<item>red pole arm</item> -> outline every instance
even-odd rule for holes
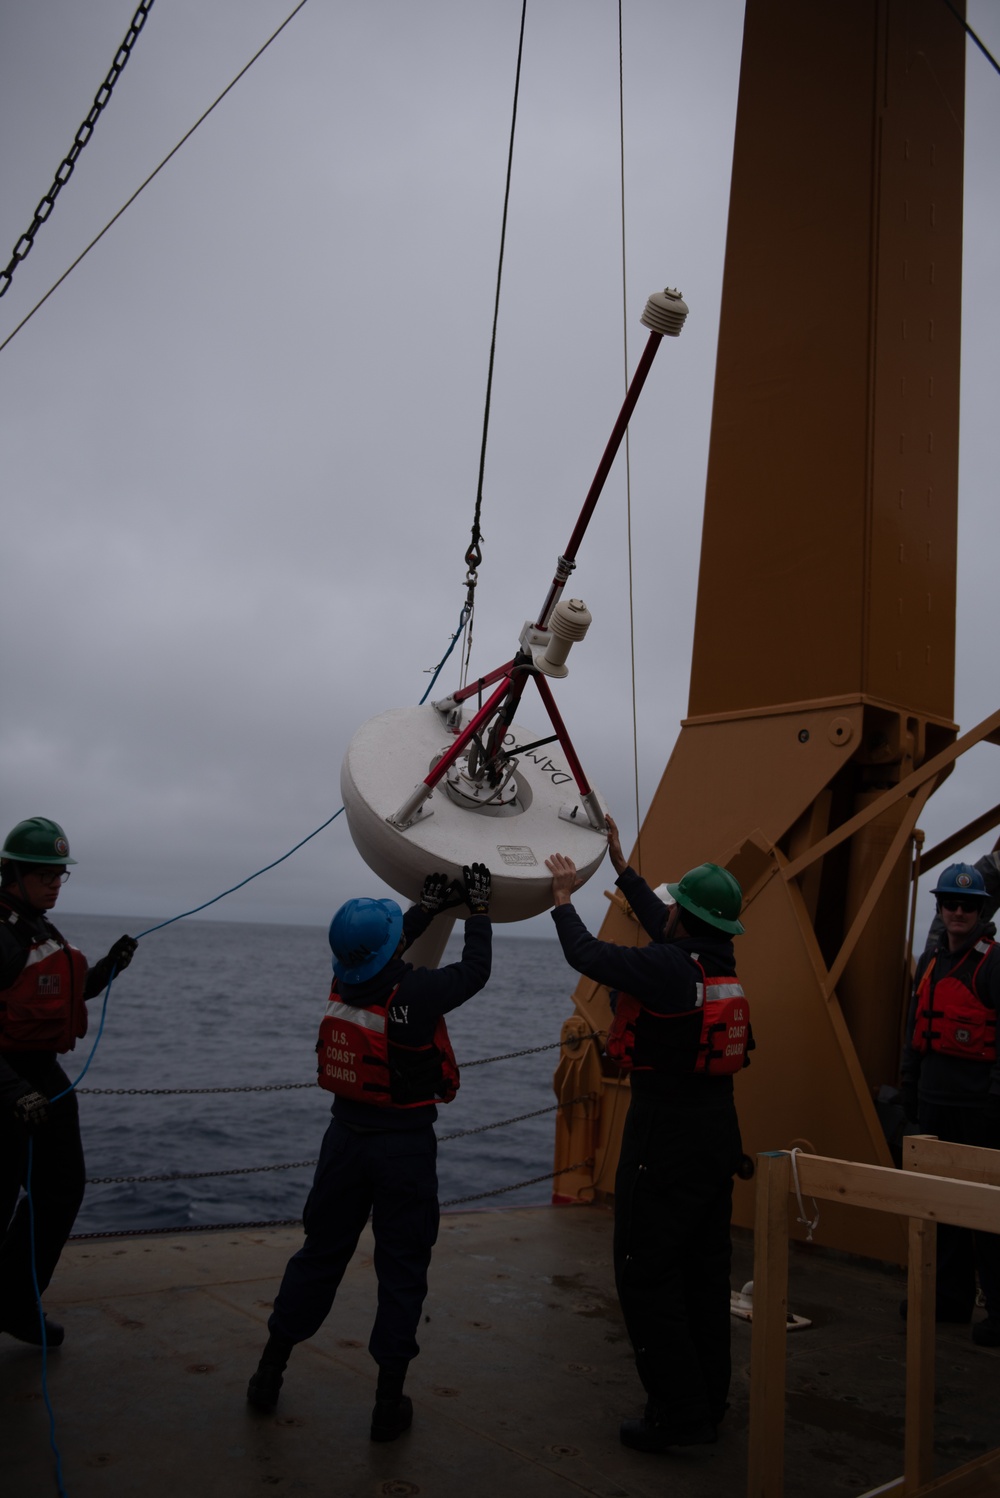
[[[616,423],[585,500],[565,552],[561,557],[547,596],[535,625],[539,629],[545,629],[552,608],[560,595],[572,568],[563,564],[573,564],[577,552],[605,483],[663,335],[652,330],[634,374]]]

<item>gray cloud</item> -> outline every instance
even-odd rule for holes
[[[162,918],[207,899],[281,854],[337,810],[340,759],[357,726],[382,709],[418,700],[458,618],[478,465],[520,5],[374,3],[364,6],[310,4],[0,357],[6,492],[2,585],[4,632],[3,817],[48,813],[65,822],[81,864],[62,901],[70,909]],[[486,476],[474,670],[508,658],[523,620],[538,609],[623,397],[616,8],[557,0],[529,10]],[[629,353],[633,365],[646,337],[637,320],[649,292],[676,283],[692,309],[683,337],[660,351],[630,431],[640,809],[647,808],[686,708],[743,5],[669,6],[645,0],[625,9],[625,124]],[[154,10],[91,141],[0,308],[2,340],[291,9],[266,0],[209,8],[184,0]],[[986,604],[997,592],[991,503],[995,472],[998,204],[996,76],[970,52],[957,719],[968,727],[997,705]],[[5,17],[0,63],[0,245],[13,247],[85,114],[135,8],[112,0],[40,0]],[[593,780],[634,835],[625,466],[619,458],[584,546],[573,585],[596,619],[558,698]],[[220,917],[323,922],[348,893],[382,889],[354,853],[343,817],[286,863],[214,909]],[[991,803],[995,751],[985,748],[948,782],[923,817],[931,842]],[[602,868],[580,901],[597,922],[611,872]],[[997,51],[996,14],[971,2],[968,19]]]

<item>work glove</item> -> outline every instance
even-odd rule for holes
[[[456,881],[450,879],[447,874],[436,872],[428,875],[424,881],[419,901],[420,907],[432,916],[462,903],[464,898],[462,888]]]
[[[35,1090],[29,1090],[17,1098],[13,1106],[15,1116],[24,1127],[32,1132],[41,1127],[47,1122],[49,1101],[45,1096]]]
[[[906,1119],[916,1125],[918,1118],[918,1092],[917,1083],[910,1081],[904,1081],[900,1088],[900,1102]]]
[[[104,960],[109,966],[113,966],[116,972],[120,973],[128,967],[137,949],[138,944],[137,940],[128,935],[123,935],[113,944]]]
[[[475,863],[463,868],[464,899],[472,915],[489,915],[491,896],[491,872],[484,864]]]

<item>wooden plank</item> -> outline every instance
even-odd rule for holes
[[[758,1155],[754,1247],[754,1310],[752,1328],[747,1498],[782,1498],[784,1471],[784,1440],[788,1290],[788,1199],[791,1182],[791,1157],[785,1152]]]
[[[909,1224],[909,1238],[904,1469],[905,1489],[908,1494],[933,1479],[936,1265],[936,1224],[913,1218]]]
[[[988,1148],[968,1146],[921,1135],[907,1137],[903,1142],[903,1169],[930,1175],[944,1176],[996,1186],[1000,1186],[1000,1151]]]
[[[1000,1492],[1000,1449],[990,1452],[918,1489],[908,1498],[995,1498]]]
[[[814,1197],[930,1221],[948,1223],[994,1233],[1000,1232],[1000,1187],[887,1167],[873,1166],[808,1154],[796,1154],[796,1167],[802,1194]]]

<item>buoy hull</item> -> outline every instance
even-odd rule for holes
[[[557,742],[517,755],[517,801],[501,808],[473,808],[456,804],[442,782],[434,789],[413,825],[404,829],[389,822],[453,739],[437,710],[428,705],[388,710],[362,725],[347,748],[341,771],[341,793],[353,842],[369,868],[408,900],[417,900],[426,874],[438,870],[460,878],[462,866],[479,861],[491,867],[493,885],[492,919],[511,923],[542,913],[552,905],[546,857],[557,850],[573,859],[584,882],[596,872],[607,850],[606,834],[590,825],[573,777]],[[531,743],[543,735],[514,722],[504,743],[509,748]]]

